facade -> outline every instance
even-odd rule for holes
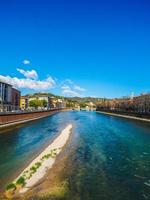
[[[6,112],[14,110],[19,110],[20,104],[20,91],[19,91],[11,86],[11,85],[0,81],[0,112]]]
[[[39,96],[38,99],[39,100],[47,102],[45,103],[45,107],[44,105],[42,106],[48,109],[50,109],[50,97],[48,96]]]
[[[65,103],[64,99],[58,99],[56,105],[57,109],[61,109],[66,108],[66,101]]]
[[[37,107],[39,108],[37,109],[47,109],[47,110],[51,109],[55,109],[55,108],[59,109],[66,108],[66,103],[64,99],[57,99],[57,98],[52,96],[52,97],[41,95],[42,96],[29,96],[28,99],[30,105],[30,101],[34,100],[38,100],[42,102],[43,101],[44,101],[46,106],[42,105]]]
[[[150,114],[150,94],[140,94],[142,95],[133,98],[134,111],[136,112]]]
[[[89,102],[88,105],[89,110],[92,111],[96,109],[96,107],[94,103],[93,102]]]
[[[14,88],[12,88],[12,110],[20,110],[20,93],[21,95],[20,91]]]
[[[102,102],[98,102],[97,109],[98,110],[111,110],[123,112],[132,112],[146,114],[150,114],[150,95],[149,93],[147,94],[142,94],[138,96],[133,97],[129,97],[117,99],[110,99],[112,100],[104,99],[100,101]]]
[[[6,83],[0,81],[0,110],[1,112],[6,111],[11,111],[12,99],[12,86]]]
[[[76,103],[75,103],[73,107],[72,105],[72,109],[76,110],[80,110],[81,109],[80,104]]]
[[[21,110],[27,110],[28,108],[28,98],[26,96],[22,96],[20,99],[20,106]]]
[[[50,109],[55,109],[56,108],[57,100],[56,98],[52,96],[52,97],[49,98],[49,101]]]
[[[31,101],[39,100],[38,97],[39,96],[28,96],[28,108],[29,110],[33,110],[37,109],[41,110],[41,106],[37,105],[36,107],[32,106],[31,105]]]
[[[38,100],[45,103],[42,104],[44,105],[38,106],[38,109],[47,109],[47,110],[56,108],[57,107],[56,103],[57,105],[57,99],[55,97],[43,96],[45,95],[41,96],[43,95],[39,96],[29,96],[28,99],[30,105],[30,101],[34,100]]]

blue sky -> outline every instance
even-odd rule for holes
[[[103,1],[87,0],[75,0],[69,1],[57,0],[53,1],[49,0],[0,0],[0,79],[8,81],[19,87],[23,94],[27,92],[42,91],[47,91],[66,96],[76,96],[117,97],[128,95],[132,92],[136,94],[143,92],[149,92],[150,84],[149,78],[150,70],[150,5],[149,1],[108,0]],[[30,62],[22,63],[26,60]]]

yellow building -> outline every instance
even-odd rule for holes
[[[20,101],[20,106],[21,110],[26,110],[28,107],[28,98],[24,96],[21,96]]]

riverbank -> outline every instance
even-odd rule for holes
[[[112,112],[100,111],[95,111],[98,113],[107,114],[105,115],[110,115],[114,116],[119,117],[130,119],[142,121],[146,122],[150,122],[150,119],[142,118],[128,115],[122,114],[117,114]]]
[[[68,109],[54,109],[56,110],[44,111],[29,112],[17,113],[12,113],[6,114],[8,113],[0,115],[0,131],[3,132],[6,130],[10,129],[19,125],[23,124],[40,119],[57,113],[60,112],[64,111],[68,111]]]
[[[64,147],[68,140],[71,132],[72,126],[72,124],[69,124],[60,134],[46,149],[29,164],[22,172],[12,183],[7,186],[6,195],[7,196],[11,196],[20,194],[22,195],[34,186],[40,179],[44,177],[44,176],[51,167],[52,169],[52,167],[55,162],[56,156],[61,152],[63,147]]]

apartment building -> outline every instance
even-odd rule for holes
[[[20,101],[20,106],[21,110],[27,110],[28,108],[28,97],[24,96],[21,96]]]
[[[19,110],[20,108],[20,91],[12,87],[13,86],[9,84],[4,82],[0,81],[0,112],[6,112],[14,110]]]

